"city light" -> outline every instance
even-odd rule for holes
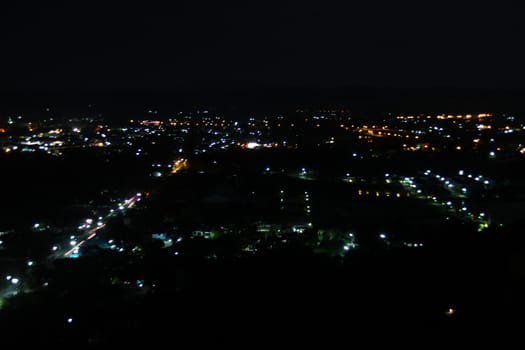
[[[382,114],[370,118],[348,108],[299,108],[294,112],[247,112],[247,117],[228,116],[228,109],[217,111],[191,107],[170,111],[159,105],[130,113],[135,121],[123,120],[113,123],[113,117],[93,111],[85,119],[80,112],[47,121],[22,122],[14,117],[0,122],[1,136],[0,154],[6,158],[6,209],[0,232],[0,251],[6,263],[0,301],[14,295],[56,293],[75,290],[76,279],[85,280],[84,305],[58,314],[59,324],[86,323],[83,314],[93,303],[121,308],[119,299],[97,293],[107,285],[124,292],[129,305],[139,305],[143,297],[153,299],[171,293],[174,270],[184,286],[206,277],[213,277],[201,285],[216,285],[226,265],[278,258],[289,259],[317,256],[345,274],[327,272],[326,276],[353,276],[358,288],[371,288],[360,278],[375,270],[376,262],[391,261],[394,267],[405,259],[415,266],[436,266],[452,245],[460,253],[451,257],[455,268],[437,276],[436,285],[459,280],[466,263],[483,270],[483,264],[469,264],[480,256],[489,256],[502,238],[513,234],[520,219],[519,203],[524,194],[518,166],[525,155],[524,118],[504,115],[442,113]],[[417,310],[417,319],[451,316],[457,312],[449,303],[466,304],[460,282],[451,300],[446,296],[428,295],[432,307]],[[403,271],[388,270],[393,279],[410,288],[417,284],[419,268],[406,279]],[[240,284],[229,282],[214,286],[226,295]],[[49,279],[52,288],[43,289],[44,281],[60,272],[64,264],[68,275]],[[274,285],[276,281],[255,276],[262,284]],[[174,269],[163,269],[171,259],[178,262]],[[463,239],[478,229],[478,238]],[[24,171],[20,184],[11,180]],[[93,279],[89,272],[100,271],[101,275]],[[340,300],[351,309],[353,300]],[[472,275],[491,279],[479,271]],[[12,300],[23,305],[26,297]],[[322,286],[336,285],[323,279]],[[277,297],[267,292],[262,298]],[[367,262],[354,266],[353,260]],[[156,119],[140,118],[141,113]],[[94,262],[94,270],[84,269]],[[80,332],[82,337],[98,337]]]

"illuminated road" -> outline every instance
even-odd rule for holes
[[[67,258],[71,256],[71,254],[75,253],[79,248],[89,240],[93,239],[97,235],[97,231],[101,229],[107,225],[101,221],[99,221],[103,223],[95,227],[87,230],[82,233],[79,238],[81,240],[70,248],[69,250],[62,254],[56,254],[59,255],[54,257],[57,258],[60,256]],[[119,210],[130,209],[134,207],[137,202],[141,200],[141,195],[139,192],[138,194],[125,201],[124,201],[123,205],[119,205]],[[112,212],[105,217],[106,220],[112,216],[114,216]]]
[[[86,238],[75,245],[70,250],[66,252],[63,256],[67,258],[68,257],[76,250],[80,248],[86,241],[91,239],[95,237],[96,235],[96,231],[106,226],[103,224],[99,226],[98,226],[87,231],[86,232],[85,234],[88,234],[87,238]]]
[[[53,253],[47,257],[47,263],[51,262],[57,259],[69,258],[73,257],[72,254],[77,253],[81,246],[82,246],[88,241],[96,237],[98,231],[106,226],[106,222],[118,212],[125,212],[125,210],[133,208],[142,198],[142,193],[137,193],[136,195],[118,204],[117,208],[111,210],[104,218],[100,217],[96,222],[94,227],[89,227],[92,223],[93,219],[88,219],[85,221],[89,224],[84,223],[79,226],[77,233],[77,235],[72,235],[70,244],[74,244],[64,249],[60,249],[58,245],[53,246]],[[12,296],[22,293],[31,292],[31,290],[27,290],[23,288],[23,277],[17,276],[11,276],[7,275],[6,279],[12,282],[0,291],[0,310],[2,306],[3,300]],[[183,159],[179,167],[183,168],[187,167],[187,162]],[[145,193],[145,197],[149,196],[149,193]]]
[[[174,174],[183,169],[188,169],[189,167],[187,159],[181,158],[175,161],[174,162],[172,168],[171,173]]]

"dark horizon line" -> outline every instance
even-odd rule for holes
[[[70,113],[79,112],[90,104],[98,111],[104,114],[118,114],[141,113],[152,108],[167,113],[173,113],[177,108],[184,109],[198,107],[216,108],[239,112],[272,110],[299,108],[347,108],[360,113],[371,114],[390,112],[494,112],[525,113],[525,88],[472,88],[443,86],[415,88],[407,87],[348,86],[342,87],[279,87],[250,85],[244,88],[232,87],[217,88],[211,87],[184,89],[176,88],[138,89],[134,88],[122,89],[72,89],[60,91],[45,91],[36,89],[29,91],[0,90],[2,113],[27,110],[36,111],[48,107]]]
[[[0,94],[5,95],[15,95],[36,94],[40,95],[77,94],[134,93],[152,93],[156,94],[175,93],[189,94],[198,93],[204,93],[218,91],[224,92],[255,91],[259,91],[263,90],[270,91],[344,91],[355,92],[364,91],[368,92],[373,91],[427,91],[478,92],[508,92],[525,93],[525,85],[522,87],[510,86],[463,86],[451,84],[427,85],[415,86],[399,86],[386,84],[382,85],[364,84],[328,85],[321,84],[317,85],[286,84],[268,84],[255,82],[242,84],[232,84],[229,82],[224,84],[217,83],[213,84],[202,84],[202,86],[174,87],[147,87],[125,86],[115,87],[110,86],[102,87],[85,87],[42,88],[38,87],[30,88],[22,88],[18,87],[8,88],[4,87],[0,89]]]

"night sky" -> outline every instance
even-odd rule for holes
[[[0,90],[5,91],[84,89],[181,89],[235,87],[258,85],[281,87],[332,87],[347,86],[398,87],[432,87],[436,86],[506,88],[521,88],[525,81],[524,8],[520,1],[500,0],[491,2],[450,0],[432,1],[383,0],[351,1],[177,1],[168,2],[148,1],[139,2],[121,1],[26,1],[4,2],[0,11],[0,25],[2,42]]]

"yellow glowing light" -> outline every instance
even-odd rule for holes
[[[453,316],[456,312],[456,310],[452,308],[450,308],[444,313],[448,316]]]

